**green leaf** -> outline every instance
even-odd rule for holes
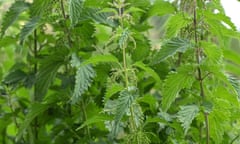
[[[118,63],[118,59],[114,56],[109,54],[105,55],[95,55],[91,57],[82,63],[82,65],[94,64],[93,65],[100,63]]]
[[[40,18],[41,17],[34,17],[30,19],[28,23],[27,22],[21,30],[20,35],[20,43],[23,44],[23,43],[28,36],[39,26],[41,25]]]
[[[79,21],[79,20],[81,17],[83,10],[84,0],[70,0],[69,4],[69,8],[70,20],[72,25],[76,25]]]
[[[201,43],[200,43],[204,50],[204,54],[207,56],[205,60],[207,61],[206,64],[209,65],[220,65],[222,63],[223,55],[221,49],[214,44],[212,43],[202,41]]]
[[[186,88],[190,88],[195,80],[194,74],[194,70],[192,66],[188,65],[178,68],[180,69],[175,73],[171,73],[167,78],[164,84],[163,94],[162,103],[162,107],[164,111],[167,111],[171,105],[177,97],[179,92],[183,89]]]
[[[175,11],[175,9],[173,5],[169,2],[161,0],[155,0],[154,4],[150,7],[148,12],[148,16],[157,16],[155,15],[162,16],[168,14],[173,14]]]
[[[215,14],[209,11],[204,11],[203,13],[205,20],[206,24],[208,24],[209,30],[210,34],[211,33],[219,38],[219,42],[222,43],[226,37],[235,38],[239,39],[240,38],[240,34],[236,31],[236,29],[234,25],[230,20],[230,18],[222,14]]]
[[[108,99],[109,100],[110,97],[111,99],[111,95],[112,96],[118,92],[123,90],[125,88],[121,85],[116,83],[112,84],[112,83],[108,85],[106,91],[104,99],[104,100],[106,103]]]
[[[234,63],[240,65],[240,58],[238,53],[232,50],[224,49],[223,54],[224,55],[224,59],[225,59]]]
[[[27,74],[21,70],[19,69],[16,70],[11,72],[4,78],[3,83],[7,85],[10,85],[19,84],[25,80],[27,76]]]
[[[132,88],[125,89],[120,92],[120,95],[117,101],[116,109],[116,113],[114,123],[113,132],[114,136],[117,134],[120,122],[123,117],[127,112],[128,111],[130,111],[130,107],[131,107],[135,100],[138,96],[137,89],[134,87],[130,87]]]
[[[167,23],[166,33],[166,37],[170,38],[175,37],[177,36],[181,29],[191,24],[192,24],[192,20],[188,17],[187,18],[187,14],[179,13],[176,14],[170,17]]]
[[[73,95],[71,98],[72,103],[76,103],[80,100],[81,96],[90,86],[92,82],[92,80],[95,76],[95,72],[91,65],[87,64],[89,65],[83,64],[85,65],[81,65],[81,63],[75,53],[74,55],[73,53],[71,62],[72,66],[77,68],[77,71],[75,77],[75,83]]]
[[[136,48],[133,50],[132,55],[133,56],[131,56],[134,61],[139,61],[147,59],[145,58],[148,57],[151,50],[150,49],[151,47],[150,40],[148,40],[148,38],[142,35],[142,33],[134,31],[134,36],[133,34],[135,42],[133,43],[136,43]],[[132,46],[127,47],[129,48]]]
[[[30,109],[30,111],[27,115],[24,121],[20,126],[19,131],[16,138],[16,141],[19,141],[21,138],[26,129],[27,129],[32,121],[39,115],[48,109],[51,105],[50,105],[35,103],[34,105],[33,103]]]
[[[37,17],[39,16],[40,18],[45,11],[46,13],[48,8],[51,4],[52,0],[34,0],[30,8],[30,11],[31,17]]]
[[[150,134],[147,132],[145,132],[141,130],[137,130],[139,131],[136,131],[128,135],[127,138],[126,138],[124,143],[127,144],[150,144],[151,142],[151,141],[148,136]]]
[[[89,21],[89,20],[94,22],[98,24],[102,24],[107,25],[112,27],[116,27],[117,26],[117,22],[112,20],[112,19],[109,18],[114,15],[111,14],[113,13],[107,12],[101,12],[102,9],[96,8],[83,7],[82,11],[81,9],[81,13],[80,17],[78,17],[77,23],[81,23],[85,21]],[[85,1],[84,4],[85,6],[85,3],[88,1]]]
[[[183,125],[185,136],[187,133],[188,129],[189,129],[191,124],[193,120],[197,115],[199,111],[199,109],[197,105],[189,105],[185,106],[180,106],[180,111],[177,113],[177,117],[182,124],[182,127]]]
[[[36,94],[36,99],[38,100],[42,100],[43,96],[47,93],[48,89],[54,80],[56,76],[58,70],[63,63],[64,65],[64,57],[69,53],[65,50],[63,48],[60,52],[60,50],[47,57],[42,61],[36,77],[36,89],[37,93]]]
[[[82,19],[81,17],[81,21],[84,20],[91,20],[95,22],[95,23],[107,25],[112,27],[116,27],[117,25],[117,23],[109,18],[112,16],[112,13],[104,12],[98,12],[101,10],[99,9],[85,8],[83,14]]]
[[[118,45],[119,43],[120,48],[124,48],[130,36],[130,32],[128,28],[124,28],[126,29],[123,29],[120,35]]]
[[[157,108],[157,104],[158,104],[157,100],[154,96],[150,95],[145,95],[143,96],[137,99],[139,100],[136,101],[141,102],[147,104],[148,104],[151,111],[155,111]]]
[[[220,111],[222,110],[214,110],[209,116],[209,121],[210,125],[209,126],[210,132],[210,136],[214,141],[216,144],[220,143],[218,144],[222,143],[224,136],[225,128],[228,124],[226,123],[230,120],[229,119],[230,116],[224,112]]]
[[[161,83],[161,80],[157,73],[152,69],[144,64],[145,63],[139,62],[137,62],[133,65],[142,69],[148,74],[152,76],[156,81],[157,83]]]
[[[81,126],[76,129],[76,131],[78,131],[83,128],[90,125],[101,122],[112,120],[112,117],[108,115],[104,114],[99,114],[97,115],[87,119]]]
[[[213,12],[208,10],[204,10],[203,13],[206,19],[206,20],[210,20],[214,21],[213,20],[219,23],[219,24],[225,26],[221,23],[225,23],[225,25],[226,25],[232,29],[232,30],[236,30],[236,26],[234,24],[228,16],[222,13],[213,13]]]
[[[108,0],[100,0],[102,1],[96,0],[86,0],[84,3],[85,6],[89,7],[93,7],[100,8],[98,7],[102,8],[103,7],[104,8],[109,6],[108,2],[110,1]]]
[[[1,34],[1,38],[5,33],[5,32],[17,19],[22,12],[26,11],[29,7],[29,3],[23,2],[25,1],[15,1],[15,3],[13,3],[7,12],[4,16],[4,18],[2,19]]]
[[[162,45],[162,46],[159,52],[154,56],[153,60],[154,60],[153,64],[159,63],[170,57],[175,55],[176,53],[181,52],[179,53],[184,53],[187,49],[192,48],[192,45],[190,41],[185,39],[180,38],[176,37],[178,38],[173,38],[168,41]]]
[[[92,82],[92,80],[95,76],[95,72],[93,68],[89,65],[83,65],[85,66],[80,66],[77,71],[75,78],[75,84],[74,91],[73,95],[71,99],[73,103],[79,102],[78,101],[81,97],[82,94],[87,90],[88,90],[88,86],[89,88]]]
[[[131,107],[133,116],[134,123],[138,129],[139,128],[142,126],[144,119],[144,117],[141,106],[137,103],[133,103]]]

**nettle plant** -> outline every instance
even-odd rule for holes
[[[20,143],[25,144],[59,143],[114,144],[122,143],[131,144],[175,144],[204,143],[229,144],[240,143],[239,75],[240,58],[237,51],[238,47],[234,47],[239,41],[240,36],[230,18],[226,16],[219,0],[175,0],[171,2],[160,0],[38,0],[31,1],[16,0],[3,16],[1,26],[1,63],[1,89],[0,140],[2,144]]]

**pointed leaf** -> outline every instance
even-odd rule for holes
[[[166,36],[169,38],[176,37],[178,33],[179,33],[181,29],[192,23],[192,22],[191,18],[187,17],[187,15],[182,13],[179,13],[170,17],[167,23]]]
[[[110,96],[112,96],[118,92],[123,90],[124,88],[122,85],[118,84],[114,83],[116,84],[111,84],[107,86],[106,92],[105,95],[104,100],[106,103],[108,99],[112,97]]]
[[[197,115],[199,111],[199,109],[197,105],[189,105],[185,106],[180,106],[180,111],[177,113],[177,117],[182,124],[182,127],[183,125],[185,136],[187,133],[188,129],[189,129],[191,124],[193,120]]]
[[[35,105],[34,103],[30,109],[30,111],[27,115],[24,121],[21,125],[19,129],[19,131],[16,138],[16,141],[19,141],[21,138],[26,129],[27,129],[32,121],[39,115],[45,111],[50,107],[50,105],[35,103]]]
[[[166,59],[170,57],[175,55],[178,52],[184,53],[187,49],[192,48],[192,45],[190,41],[185,39],[180,38],[176,37],[178,38],[173,38],[165,43],[161,48],[159,52],[155,55],[153,59],[154,61],[153,63],[155,64],[165,60]]]
[[[34,0],[31,6],[30,11],[31,17],[39,17],[37,16],[41,17],[44,12],[47,12],[48,7],[51,5],[52,0]]]
[[[201,44],[202,48],[203,46],[204,52],[206,55],[207,56],[206,59],[207,62],[205,63],[208,65],[220,65],[222,63],[223,57],[222,50],[214,44],[213,43],[203,42],[202,40]]]
[[[25,24],[20,33],[20,43],[22,44],[25,40],[37,27],[41,25],[40,20],[40,18],[38,17],[33,17],[33,18],[29,20],[29,22]]]
[[[23,1],[15,1],[15,3],[13,3],[7,12],[4,16],[3,21],[2,19],[1,34],[2,37],[5,33],[5,32],[8,28],[10,26],[15,22],[20,14],[25,11],[29,8],[29,3],[27,3]]]
[[[84,66],[80,66],[77,71],[75,78],[75,83],[74,92],[72,98],[71,97],[72,103],[76,103],[77,102],[81,99],[81,95],[89,88],[92,82],[92,80],[95,76],[95,72],[93,68],[91,67],[93,66],[87,65],[82,65]]]
[[[81,96],[90,86],[92,82],[92,80],[95,76],[95,72],[91,65],[87,64],[82,65],[79,59],[75,53],[72,55],[72,59],[71,62],[72,66],[77,68],[77,71],[75,77],[75,83],[73,95],[71,98],[72,103],[75,103],[79,101],[81,97]]]
[[[192,66],[190,66],[186,65],[188,66],[183,66],[179,68],[178,72],[169,74],[169,75],[166,80],[164,84],[163,96],[162,101],[162,107],[164,111],[167,111],[171,105],[177,97],[179,92],[183,89],[186,88],[190,88],[195,80],[194,74],[194,70]]]
[[[69,8],[70,20],[72,25],[76,25],[79,21],[79,20],[81,17],[83,9],[84,0],[70,0],[69,5],[70,3]]]
[[[161,80],[158,74],[152,69],[144,64],[145,63],[140,62],[136,62],[134,65],[142,69],[147,73],[153,77],[156,81],[158,84],[159,82],[160,84]]]
[[[98,115],[97,115],[87,119],[81,126],[76,129],[76,131],[77,131],[89,125],[93,125],[91,124],[107,121],[112,120],[112,117],[108,115],[104,114],[100,114]]]
[[[114,63],[118,63],[118,59],[114,56],[109,54],[105,55],[95,55],[91,57],[87,60],[82,63],[82,65],[94,64],[93,65],[100,63],[112,63],[110,62]]]
[[[150,16],[157,16],[155,15],[162,16],[168,14],[173,14],[175,11],[175,9],[173,5],[169,2],[161,0],[155,0],[154,5],[153,3],[152,7],[150,7],[148,14]]]
[[[119,125],[121,121],[121,120],[126,113],[126,112],[130,110],[130,108],[132,105],[134,101],[138,96],[137,89],[135,88],[130,88],[128,89],[124,89],[124,90],[120,92],[120,95],[117,101],[116,112],[114,123],[113,134],[116,135],[118,131]]]
[[[61,65],[64,64],[64,58],[68,53],[67,51],[62,49],[60,52],[60,50],[47,57],[42,61],[39,69],[37,74],[36,81],[36,91],[37,91],[36,95],[36,99],[38,100],[42,100],[42,99],[46,93],[47,93],[48,89],[54,80],[56,76],[58,70]]]

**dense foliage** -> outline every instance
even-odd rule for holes
[[[1,7],[5,8],[5,12],[1,16],[0,63],[0,111],[0,143],[5,144],[116,144],[198,144],[202,143],[211,144],[235,144],[240,143],[240,109],[239,104],[240,88],[239,84],[240,72],[239,42],[240,36],[230,18],[226,16],[219,0],[175,0],[171,2],[163,0],[20,0],[10,2],[6,0],[0,2]]]

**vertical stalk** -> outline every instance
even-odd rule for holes
[[[37,116],[34,120],[33,128],[34,130],[33,129],[34,137],[34,141],[36,142],[38,139],[38,118]],[[33,50],[34,54],[34,58],[36,59],[38,55],[37,39],[37,30],[34,30],[34,48]],[[34,91],[33,102],[39,101],[38,100],[37,96],[36,98],[37,93],[36,82],[34,85]],[[38,70],[37,68],[38,66],[36,62],[34,65],[34,73],[36,77],[36,75]]]
[[[64,24],[64,30],[67,35],[67,38],[70,49],[72,46],[71,37],[70,36],[70,32],[68,28],[67,27],[66,20],[67,22],[67,16],[65,12],[64,5],[64,4],[63,0],[60,0],[60,4],[62,15],[65,21]]]
[[[125,81],[125,85],[127,89],[129,88],[128,73],[127,63],[126,56],[126,52],[127,44],[125,44],[121,47],[122,49],[123,65],[124,73]],[[123,18],[124,8],[124,2],[119,2],[119,6],[120,5],[118,9],[119,21],[121,28],[124,29],[123,19],[124,17]],[[135,131],[136,129],[136,125],[134,120],[133,107],[131,104],[130,109],[130,114],[131,112],[130,116],[131,114],[130,119],[130,127],[131,127],[130,131]]]
[[[86,109],[84,108],[86,108],[83,100],[81,100],[81,108],[83,112],[83,118],[85,122],[87,120],[87,116]],[[91,135],[90,130],[88,126],[86,126],[86,132],[89,139],[90,141],[91,139]]]
[[[200,89],[200,95],[202,98],[203,101],[205,98],[204,88],[203,83],[203,79],[202,72],[200,66],[201,52],[201,48],[199,47],[199,43],[197,35],[197,21],[196,12],[197,4],[196,0],[194,2],[194,21],[193,19],[194,23],[194,37],[196,49],[196,58],[198,66],[197,70],[198,78]],[[210,138],[209,130],[209,126],[208,113],[204,112],[205,123],[206,127],[206,144],[209,144]]]

